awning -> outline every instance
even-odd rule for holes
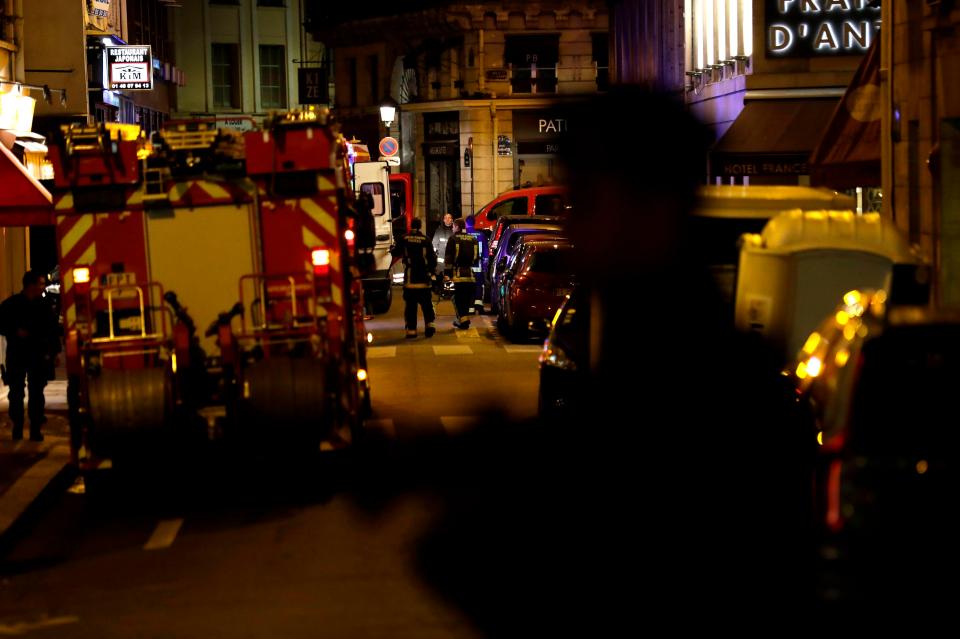
[[[881,123],[882,105],[879,81],[879,39],[876,39],[865,56],[810,158],[812,183],[839,189],[880,186],[881,181]]]
[[[711,175],[725,178],[751,176],[792,176],[809,174],[808,158],[837,104],[836,98],[806,98],[802,99],[768,99],[747,101],[739,116],[711,151]]]
[[[15,226],[48,225],[53,223],[52,197],[48,191],[36,180],[29,173],[16,157],[4,145],[0,144],[0,185],[4,185],[0,192],[0,226]]]

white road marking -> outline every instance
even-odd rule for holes
[[[529,353],[538,353],[542,351],[543,347],[539,345],[504,345],[504,350],[508,353],[514,354]]]
[[[380,431],[387,439],[396,440],[396,431],[393,419],[385,418],[381,419],[366,420],[364,423],[364,428],[371,430],[375,430]]]
[[[480,336],[477,328],[473,327],[465,330],[457,330],[456,335],[459,339],[474,339],[479,340]]]
[[[0,624],[0,636],[19,636],[31,631],[60,626],[79,623],[79,617],[75,616],[63,616],[43,619],[31,622],[17,622],[10,624]]]
[[[443,428],[450,435],[455,435],[468,430],[475,426],[479,423],[479,418],[475,416],[441,416],[440,421]]]
[[[152,535],[144,546],[144,550],[155,550],[167,548],[172,545],[184,521],[181,517],[180,519],[163,520],[159,522]]]
[[[368,347],[366,352],[368,359],[387,358],[396,357],[397,347],[395,346],[379,346],[375,347]]]
[[[438,356],[445,355],[470,355],[474,353],[470,346],[463,345],[449,346],[443,345],[445,346],[433,346],[434,354]]]

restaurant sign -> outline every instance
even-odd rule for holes
[[[119,46],[106,48],[108,71],[108,89],[115,90],[153,90],[152,76],[153,70],[151,46]]]
[[[870,6],[872,0],[766,0],[766,50],[769,57],[813,57],[863,54],[879,34],[880,18],[880,6]]]

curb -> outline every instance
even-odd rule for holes
[[[74,470],[70,463],[70,450],[67,438],[63,438],[62,442],[55,443],[44,457],[27,470],[0,498],[0,547],[5,546],[6,542],[14,535],[19,524],[44,495],[50,493],[58,486],[72,479]]]

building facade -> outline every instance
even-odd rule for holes
[[[298,70],[318,67],[322,60],[322,49],[302,34],[303,0],[197,0],[183,5],[176,15],[177,50],[189,83],[177,93],[177,114],[182,117],[211,116],[224,117],[228,126],[244,129],[253,124],[237,118],[244,116],[262,118],[268,111],[299,107],[307,97],[298,95]]]
[[[399,103],[398,118],[389,131],[400,140],[401,169],[416,175],[415,211],[432,229],[447,211],[458,217],[475,212],[496,195],[519,184],[550,184],[564,181],[564,175],[558,156],[565,133],[575,125],[564,118],[561,107],[568,98],[604,91],[609,85],[608,9],[605,2],[489,2],[473,4],[445,3],[396,16],[379,16],[315,22],[316,37],[334,48],[335,110],[347,133],[370,145],[375,158],[378,139],[388,133],[378,119],[378,105],[388,97]]]

